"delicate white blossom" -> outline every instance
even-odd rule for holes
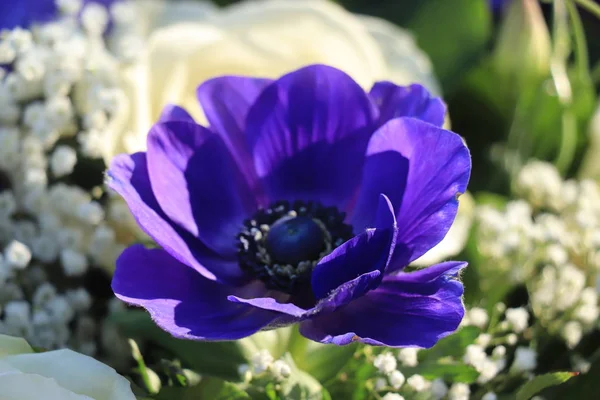
[[[396,369],[397,364],[396,360],[393,355],[389,351],[384,353],[380,354],[376,357],[374,361],[374,365],[381,373],[385,374],[389,374]]]

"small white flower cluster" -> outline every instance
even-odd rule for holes
[[[133,3],[126,1],[117,3],[109,9],[99,3],[87,2],[83,9],[81,0],[56,0],[63,16],[54,21],[24,29],[18,28],[0,31],[0,64],[7,68],[0,67],[0,252],[0,333],[17,334],[36,346],[47,348],[71,347],[86,354],[94,354],[96,350],[98,316],[92,317],[89,312],[93,300],[81,283],[92,266],[111,270],[119,253],[136,238],[137,229],[125,205],[112,194],[104,194],[99,186],[89,191],[77,185],[73,174],[81,163],[100,156],[104,145],[114,130],[121,129],[127,116],[128,106],[119,71],[135,54],[132,47],[123,44],[136,42],[135,23],[130,25]],[[111,32],[105,33],[112,17]]]
[[[485,384],[497,376],[499,372],[505,368],[506,364],[505,356],[506,350],[504,346],[500,345],[494,348],[493,352],[490,358],[485,351],[485,346],[480,344],[472,344],[467,346],[463,360],[464,363],[472,366],[480,373],[477,382],[480,384]]]
[[[503,210],[488,206],[481,206],[477,211],[477,249],[484,258],[480,263],[482,270],[482,290],[486,291],[502,279],[526,285],[529,293],[531,307],[537,319],[552,334],[561,335],[570,348],[576,347],[584,335],[595,327],[600,314],[597,285],[600,268],[600,186],[591,180],[573,180],[563,181],[554,167],[544,162],[533,161],[524,166],[516,179],[515,190],[521,199],[510,201]],[[514,326],[515,332],[521,324],[517,321]]]
[[[11,299],[3,304],[3,318],[0,322],[0,333],[23,337],[33,345],[46,349],[70,347],[84,354],[92,355],[96,354],[96,321],[88,314],[92,303],[91,295],[83,288],[71,289],[59,294],[55,286],[45,281],[44,272],[41,268],[31,267],[24,276],[28,281],[29,285],[23,288],[15,285],[10,285],[10,295]],[[25,300],[24,290],[34,290],[30,301]],[[68,325],[75,323],[75,327],[73,333]],[[9,291],[3,291],[2,295],[7,295]],[[39,286],[34,286],[41,281]]]
[[[286,361],[282,359],[275,360],[271,353],[266,349],[262,349],[252,355],[250,360],[251,364],[243,364],[239,366],[238,371],[240,375],[245,382],[250,382],[256,379],[263,380],[280,382],[288,378],[292,372],[291,366]]]
[[[495,388],[510,375],[513,379],[519,376],[523,379],[529,379],[532,373],[537,368],[537,353],[534,349],[518,345],[527,340],[526,336],[530,323],[530,315],[526,308],[508,308],[502,303],[498,303],[490,315],[484,308],[474,307],[467,310],[461,324],[462,329],[469,329],[472,333],[478,334],[473,342],[466,347],[463,354],[459,357],[446,357],[446,361],[460,361],[464,364],[472,367],[479,373],[475,382],[477,393],[483,393],[481,399],[492,400],[497,399],[497,395],[491,389]],[[469,386],[458,383],[454,383],[446,393],[446,397],[436,397],[434,393],[433,398],[458,399],[469,399]],[[472,328],[477,328],[474,333]],[[509,364],[511,357],[513,361]]]
[[[374,384],[374,390],[381,392],[387,392],[382,399],[398,399],[411,398],[420,395],[437,400],[445,399],[454,400],[467,400],[470,394],[470,390],[468,385],[461,383],[454,383],[449,388],[444,380],[440,378],[430,381],[418,374],[412,374],[407,379],[401,370],[416,367],[418,364],[418,348],[403,348],[398,351],[396,357],[390,352],[383,352],[375,357],[373,364],[382,376],[376,378]]]

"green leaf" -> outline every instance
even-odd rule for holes
[[[416,2],[410,0],[392,2],[398,5],[398,10],[402,13],[402,7],[399,3],[413,2],[421,5],[415,15],[406,23],[406,27],[414,32],[419,45],[430,56],[437,74],[446,92],[453,89],[461,77],[479,58],[484,50],[491,31],[491,17],[486,1],[460,0],[433,0]]]
[[[600,379],[597,378],[600,376],[600,349],[598,349],[590,356],[586,357],[587,361],[591,363],[590,369],[585,373],[580,374],[567,382],[557,387],[544,391],[542,395],[546,398],[552,400],[575,399],[573,400],[586,399],[595,399],[600,391]]]
[[[145,311],[130,310],[110,316],[110,321],[116,324],[126,336],[148,340],[168,350],[191,368],[202,374],[220,377],[224,379],[235,380],[239,379],[238,366],[246,361],[244,350],[238,342],[200,342],[177,339],[157,327]]]
[[[444,363],[442,362],[424,362],[413,368],[403,368],[402,371],[406,376],[417,374],[421,375],[427,379],[432,380],[439,378],[452,382],[458,382],[470,384],[476,381],[479,375],[479,373],[472,367],[461,363],[453,362]]]
[[[554,373],[550,373],[537,376],[523,385],[518,391],[516,396],[516,400],[528,400],[545,389],[550,387],[559,385],[567,381],[579,373],[567,372],[556,372]]]
[[[486,1],[466,0],[429,0],[425,1],[405,0],[384,1],[362,0],[341,0],[340,3],[350,10],[383,18],[408,29],[413,32],[419,46],[430,56],[437,76],[441,82],[445,93],[455,88],[463,74],[474,65],[485,50],[489,38],[492,30],[492,21],[491,14]]]
[[[473,343],[480,333],[480,329],[473,326],[465,326],[455,333],[441,340],[432,348],[427,350],[423,350],[419,352],[419,358],[421,362],[426,361],[435,362],[440,359],[446,357],[462,357],[467,346]]]
[[[325,382],[335,377],[344,367],[353,356],[357,348],[357,343],[344,346],[327,345],[311,342],[307,349],[305,356],[302,360],[302,363],[298,363],[300,367],[308,372],[321,382]]]
[[[523,160],[532,157],[556,163],[560,170],[564,173],[575,169],[585,148],[589,121],[594,111],[596,99],[593,86],[589,80],[583,78],[572,69],[566,77],[569,81],[573,95],[571,104],[561,104],[561,100],[554,90],[549,90],[552,86],[550,81],[522,92],[515,114],[512,136],[513,140],[509,144],[511,148],[517,150]],[[565,123],[565,118],[569,118],[570,123]]]
[[[509,200],[504,196],[494,193],[482,191],[475,194],[475,200],[477,205],[488,205],[493,207],[499,210],[503,210]]]
[[[252,398],[246,392],[234,384],[229,382],[214,378],[204,378],[198,386],[181,388],[179,387],[165,387],[156,397],[157,400],[196,400],[200,399],[223,400],[244,400]]]

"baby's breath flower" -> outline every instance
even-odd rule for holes
[[[444,381],[443,379],[439,378],[432,381],[430,389],[433,397],[435,398],[433,399],[439,400],[444,398],[448,392],[448,387]]]
[[[396,360],[390,352],[386,352],[378,355],[375,359],[373,364],[381,373],[385,374],[389,374],[393,371],[396,370],[397,364]]]
[[[403,366],[408,367],[415,367],[418,363],[418,354],[419,348],[403,348],[398,351],[397,357]]]
[[[576,321],[569,321],[563,326],[561,333],[566,342],[567,346],[570,348],[576,347],[579,343],[583,335],[583,331],[582,327],[580,323]]]
[[[527,328],[529,319],[529,314],[525,308],[520,307],[518,308],[510,308],[506,310],[506,319],[510,324],[513,329],[516,333],[521,333]]]
[[[429,387],[430,384],[423,376],[416,374],[409,377],[406,382],[413,390],[417,392],[421,392],[425,390]]]
[[[388,393],[382,397],[382,400],[405,400],[405,398],[399,394],[389,392],[391,393]]]
[[[5,247],[4,252],[4,258],[6,263],[15,268],[20,269],[24,269],[28,265],[31,260],[32,255],[30,249],[24,244],[16,240],[13,240]]]
[[[374,389],[378,391],[382,390],[387,387],[387,383],[388,383],[386,379],[382,377],[377,377],[374,382]]]
[[[271,355],[269,351],[265,349],[261,349],[261,350],[254,354],[251,358],[251,362],[255,373],[259,374],[268,370],[274,360],[273,356]]]
[[[403,385],[405,381],[405,377],[404,376],[400,371],[396,370],[395,370],[390,373],[388,377],[390,384],[394,389],[398,390]]]
[[[289,364],[282,360],[276,360],[270,365],[270,369],[273,375],[277,380],[281,380],[285,379],[291,375],[291,368]]]
[[[469,400],[470,393],[470,389],[468,385],[463,383],[454,383],[451,387],[448,393],[448,399],[451,400]]]
[[[535,369],[537,365],[537,354],[535,350],[525,347],[517,347],[515,354],[515,358],[513,364],[511,368],[517,371],[530,371]]]
[[[478,307],[474,307],[468,310],[467,319],[468,317],[469,324],[480,328],[484,328],[488,323],[489,317],[486,310],[482,308]]]

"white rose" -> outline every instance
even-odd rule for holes
[[[327,0],[267,0],[243,2],[220,10],[212,10],[206,3],[196,2],[169,3],[168,7],[158,0],[138,0],[147,26],[143,27],[149,34],[144,62],[130,67],[125,73],[125,81],[132,105],[131,121],[125,132],[115,132],[115,137],[109,138],[105,156],[107,162],[118,153],[145,150],[147,132],[166,104],[173,103],[184,107],[200,122],[206,122],[195,96],[195,89],[208,78],[227,74],[247,75],[275,78],[303,66],[316,63],[328,64],[345,71],[367,90],[378,80],[388,80],[398,84],[421,83],[435,93],[439,92],[429,59],[417,46],[409,33],[381,19],[354,15]]]
[[[90,357],[68,350],[59,350],[40,353],[35,353],[24,339],[4,335],[0,335],[0,400],[134,400],[136,399],[127,380],[110,367]]]

